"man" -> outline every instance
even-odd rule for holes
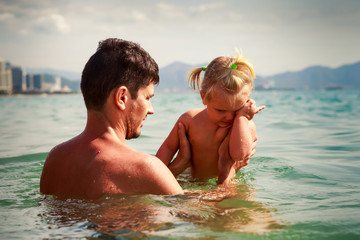
[[[137,44],[128,41],[117,39],[108,39],[101,42],[95,54],[89,59],[82,73],[81,88],[87,110],[87,123],[83,132],[74,138],[55,147],[51,150],[45,162],[40,182],[40,191],[45,194],[50,194],[62,197],[76,197],[92,199],[98,198],[105,194],[128,193],[180,194],[184,192],[172,173],[176,174],[181,172],[188,166],[190,159],[189,144],[185,135],[184,127],[180,124],[179,131],[181,146],[177,159],[168,167],[157,157],[136,151],[125,145],[125,139],[137,138],[140,134],[140,130],[147,115],[154,113],[150,100],[154,93],[154,85],[159,83],[158,66],[151,56]]]

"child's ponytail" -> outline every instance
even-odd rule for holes
[[[198,67],[193,69],[192,69],[189,75],[188,82],[189,85],[195,90],[197,85],[198,90],[202,90],[200,88],[201,78],[200,80],[201,73],[204,69],[204,67]]]

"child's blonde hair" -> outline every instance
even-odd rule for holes
[[[249,94],[253,87],[253,80],[255,77],[255,71],[252,65],[248,61],[248,59],[243,58],[236,48],[237,57],[235,58],[231,56],[225,57],[226,56],[216,58],[206,67],[202,67],[194,68],[190,73],[188,81],[189,85],[196,91],[196,85],[198,89],[202,91],[204,98],[210,100],[212,97],[213,90],[220,88],[225,93],[235,95],[241,94],[245,86]],[[201,81],[200,77],[203,70],[205,71],[204,79]]]

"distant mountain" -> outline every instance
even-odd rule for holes
[[[61,80],[61,86],[63,87],[67,86],[73,91],[78,92],[82,91],[80,89],[80,80],[76,81],[70,80],[62,77]]]
[[[64,79],[66,79],[74,81],[79,81],[81,78],[81,73],[64,70],[59,70],[48,68],[26,68],[26,72],[28,73],[37,74],[43,73],[44,74],[56,75],[61,77]]]
[[[352,64],[344,65],[334,69],[328,67],[318,66],[313,66],[297,72],[286,72],[266,77],[257,75],[256,79],[254,81],[255,89],[259,90],[266,89],[282,89],[291,90],[322,89],[360,89],[360,62]],[[188,73],[194,66],[183,63],[176,62],[161,69],[160,70],[160,83],[158,89],[161,90],[185,90],[189,89],[187,82]]]
[[[160,82],[158,86],[157,87],[158,90],[165,91],[180,91],[189,90],[190,88],[187,83],[187,80],[188,72],[192,70],[195,66],[184,63],[179,62],[175,62],[159,70]]]
[[[75,92],[79,92],[80,90],[80,81],[78,80],[79,81],[70,80],[61,76],[57,74],[56,75],[56,76],[60,76],[61,80],[61,87],[64,88],[66,86],[68,86],[71,90]],[[44,80],[48,82],[51,82],[53,79],[53,77],[55,74],[44,73]]]
[[[291,90],[322,89],[360,89],[360,62],[346,65],[336,68],[332,68],[321,66],[313,66],[297,72],[287,72],[265,77],[257,75],[257,76],[254,82],[256,90],[268,89],[287,89]],[[196,66],[180,62],[175,62],[160,69],[160,82],[156,89],[160,91],[185,91],[190,90],[187,81],[189,71],[195,67],[203,65],[200,64]],[[75,91],[80,91],[80,85],[81,73],[51,69],[47,69],[27,69],[27,73],[46,73],[52,75],[56,75],[62,77],[62,86],[66,85]]]
[[[80,90],[80,85],[81,73],[73,72],[65,70],[59,70],[48,68],[27,68],[26,71],[27,73],[36,74],[44,74],[45,78],[45,79],[50,78],[54,75],[57,76],[61,77],[61,87],[68,86],[72,91],[79,92]]]
[[[301,71],[297,72],[287,72],[263,78],[259,86],[260,88],[267,85],[271,88],[282,89],[292,89],[296,90],[309,89],[325,89],[329,88],[356,89],[360,89],[360,62],[352,64],[345,65],[334,69],[326,67],[320,66],[315,66],[309,67]]]

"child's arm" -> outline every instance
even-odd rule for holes
[[[250,157],[254,154],[254,144],[256,144],[256,134],[255,125],[251,120],[255,114],[264,109],[266,107],[262,106],[257,108],[254,100],[249,99],[241,109],[237,111],[230,134],[229,151],[231,157],[235,162],[240,161],[244,162],[248,161]]]

